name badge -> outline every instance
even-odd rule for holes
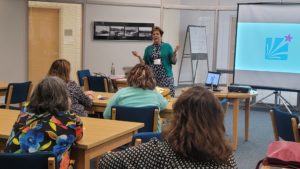
[[[155,59],[154,62],[155,65],[161,65],[161,59]]]

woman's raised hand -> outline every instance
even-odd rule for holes
[[[142,64],[146,63],[144,61],[138,53],[137,51],[132,51],[132,54],[139,59],[140,63]]]
[[[132,51],[132,54],[137,57],[141,57],[140,56],[137,51]]]
[[[181,46],[177,45],[174,50],[174,54],[175,52],[176,54],[179,49],[180,47]]]

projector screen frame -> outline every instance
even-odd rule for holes
[[[254,89],[261,89],[279,91],[285,91],[296,92],[300,92],[300,89],[295,89],[280,87],[265,86],[261,85],[245,84],[239,83],[235,83],[236,69],[236,52],[238,31],[239,15],[240,5],[299,5],[300,7],[300,3],[278,2],[260,2],[256,3],[237,3],[237,11],[236,28],[235,41],[234,50],[234,54],[233,71],[233,83],[231,84],[240,85],[245,85],[250,86]],[[300,22],[299,23],[300,25]]]

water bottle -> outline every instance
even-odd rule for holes
[[[115,75],[115,70],[114,63],[112,63],[111,68],[111,75]]]

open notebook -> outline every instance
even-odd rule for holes
[[[208,71],[207,77],[205,82],[205,86],[209,88],[211,88],[215,91],[219,91],[222,90],[218,88],[221,74],[218,72],[216,72]]]

